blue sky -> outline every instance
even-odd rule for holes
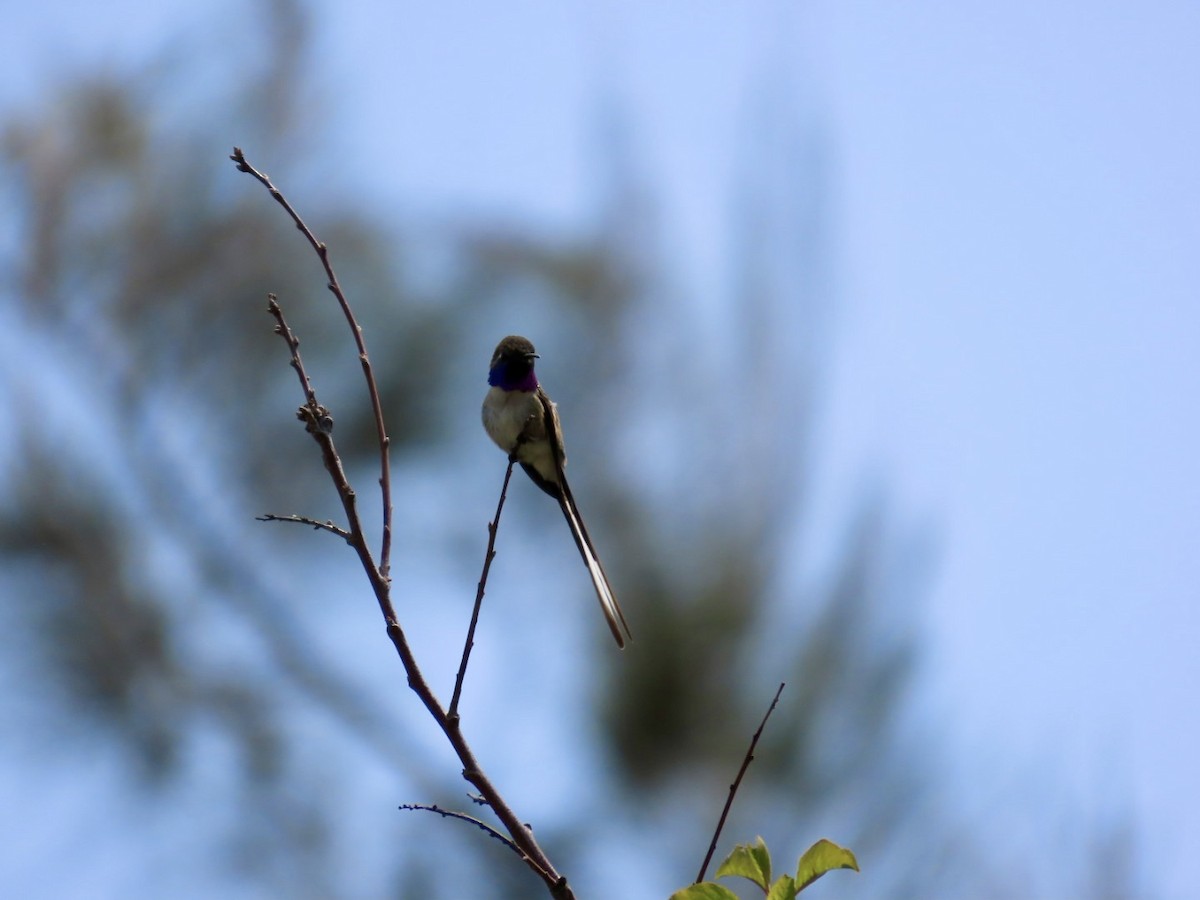
[[[1169,897],[1200,893],[1200,770],[1197,765],[1200,611],[1200,390],[1200,5],[1192,3],[853,3],[573,3],[527,0],[493,7],[455,0],[443,3],[349,4],[319,12],[319,79],[332,109],[328,136],[371,189],[376,210],[478,212],[570,227],[594,209],[594,104],[606,95],[626,103],[642,167],[664,200],[663,228],[700,315],[720,301],[733,179],[745,146],[740,134],[766,90],[822,134],[831,163],[832,273],[838,298],[821,444],[819,507],[829,526],[865,473],[876,473],[895,489],[901,507],[936,528],[941,552],[927,611],[924,714],[944,732],[965,793],[983,815],[998,811],[1020,829],[1053,809],[1022,814],[1003,805],[1012,789],[1045,781],[1049,795],[1102,815],[1113,812],[1109,791],[1129,795],[1144,843],[1142,864]],[[152,57],[168,37],[214,21],[194,7],[112,1],[102,7],[26,3],[10,12],[0,43],[0,104],[11,109],[55,72]]]

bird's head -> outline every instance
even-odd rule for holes
[[[537,389],[538,384],[534,370],[534,361],[538,356],[532,343],[522,336],[510,335],[501,340],[494,351],[491,361],[488,379],[489,385],[506,390],[531,391]]]

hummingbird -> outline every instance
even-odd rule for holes
[[[482,422],[489,437],[521,467],[535,484],[558,502],[589,574],[608,625],[619,647],[623,647],[632,636],[577,507],[565,474],[566,457],[561,426],[556,406],[540,385],[534,371],[534,361],[539,358],[532,343],[523,336],[509,335],[499,342],[492,356],[488,378],[489,388],[482,406]]]

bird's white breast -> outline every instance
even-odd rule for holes
[[[512,391],[505,391],[497,387],[490,387],[482,406],[482,420],[486,431],[493,441],[506,453],[511,452],[530,417],[537,409],[536,397],[532,392]]]
[[[545,481],[558,484],[560,461],[556,461],[554,450],[547,434],[542,405],[535,392],[506,391],[493,386],[486,395],[482,410],[482,417],[485,430],[497,445],[507,453],[512,453],[515,447],[519,461],[534,468]],[[560,464],[565,466],[566,458],[563,452]],[[551,403],[551,417],[557,420]]]

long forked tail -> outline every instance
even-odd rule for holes
[[[561,480],[561,492],[558,497],[559,503],[590,576],[597,596],[609,627],[619,647],[624,648],[627,638],[632,641],[632,635],[592,543],[564,476]]]

